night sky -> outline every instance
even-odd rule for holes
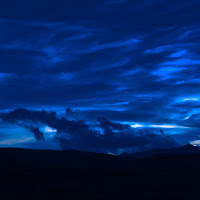
[[[17,1],[8,0],[1,3],[0,10],[0,132],[0,147],[14,147],[52,149],[73,149],[118,154],[124,152],[142,151],[154,148],[170,148],[190,143],[194,145],[200,145],[200,18],[200,0],[139,0],[75,0],[71,1],[61,0],[21,0]]]

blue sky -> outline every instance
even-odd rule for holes
[[[200,56],[199,52],[200,30],[200,2],[196,0],[169,1],[165,0],[138,1],[130,0],[80,0],[68,1],[62,0],[24,1],[15,1],[11,0],[2,3],[0,10],[0,90],[1,94],[0,109],[2,113],[19,108],[24,108],[32,110],[39,110],[56,111],[59,117],[65,117],[65,109],[69,107],[79,110],[75,120],[80,119],[95,128],[98,117],[104,117],[110,121],[123,124],[127,123],[134,128],[149,130],[154,133],[160,129],[169,134],[180,144],[199,140],[200,100],[200,94],[199,90],[200,84]],[[6,146],[7,139],[12,140],[12,144],[21,138],[21,146],[35,148],[39,148],[42,141],[37,141],[28,129],[21,130],[16,123],[11,125],[17,129],[10,128],[11,124],[6,125],[1,121],[2,126],[8,126],[6,132],[5,127],[1,129],[0,144]],[[47,137],[41,146],[48,148],[60,148],[55,138]],[[46,124],[37,124],[39,130],[45,134],[44,128]],[[74,148],[80,149],[82,144],[78,145]],[[12,145],[8,140],[7,146]]]

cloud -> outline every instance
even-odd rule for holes
[[[176,73],[184,70],[188,68],[182,67],[162,67],[152,72],[153,75],[162,77],[162,80],[165,80],[169,78],[172,78]]]
[[[79,109],[81,117],[91,123],[95,121],[97,117],[103,116],[112,121],[118,121],[122,123],[129,121],[140,124],[171,124],[182,127],[182,120],[200,111],[197,104],[189,105],[183,104],[175,105],[179,97],[187,98],[191,97],[198,98],[200,85],[199,76],[200,70],[199,43],[200,39],[199,18],[200,2],[194,0],[172,1],[162,0],[142,1],[131,0],[117,1],[97,0],[77,0],[71,1],[59,0],[41,1],[37,0],[28,2],[24,0],[18,2],[11,0],[3,3],[0,8],[0,25],[1,29],[0,38],[0,86],[1,100],[0,109],[4,111],[21,107],[29,109],[36,109],[47,108],[51,110],[65,110],[66,105]],[[190,126],[188,121],[187,126]]]
[[[40,141],[41,140],[45,140],[43,133],[40,131],[38,127],[34,128],[32,125],[29,129],[29,131],[31,131],[34,135],[36,139],[36,140]]]
[[[70,121],[65,118],[58,118],[56,113],[52,112],[40,111],[32,111],[24,109],[19,109],[6,113],[1,113],[1,119],[5,122],[13,124],[25,123],[24,127],[33,132],[37,140],[44,140],[44,136],[42,132],[38,128],[34,128],[31,124],[41,123],[46,125],[52,128],[52,130],[57,130],[57,133],[55,139],[60,142],[61,147],[64,149],[72,149],[102,152],[109,153],[107,152],[119,153],[124,151],[128,151],[132,152],[159,147],[168,148],[178,145],[174,140],[164,133],[160,134],[155,134],[147,130],[141,130],[133,128],[129,125],[112,122],[104,118],[99,118],[96,123],[95,127],[90,126],[86,124],[84,120],[74,120]]]
[[[116,48],[126,46],[133,46],[133,45],[138,43],[141,41],[138,39],[133,38],[123,41],[112,42],[112,43],[98,45],[87,50],[83,50],[82,53],[90,53],[103,50],[105,49]]]

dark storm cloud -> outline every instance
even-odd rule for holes
[[[32,125],[28,130],[33,133],[36,139],[36,140],[41,141],[39,140],[44,140],[45,139],[43,134],[39,129],[38,127],[34,128]]]
[[[148,131],[149,130],[137,130],[126,124],[115,123],[108,120],[102,117],[97,120],[96,128],[94,129],[88,125],[82,120],[76,120],[70,121],[63,117],[62,118],[58,118],[55,112],[37,111],[32,111],[24,109],[19,109],[6,113],[2,113],[0,117],[5,122],[13,124],[19,124],[19,122],[25,123],[30,125],[22,126],[33,132],[37,140],[44,140],[44,137],[42,133],[39,128],[35,128],[30,124],[39,122],[49,126],[50,127],[57,130],[56,140],[60,141],[62,149],[71,149],[86,150],[100,152],[107,152],[118,153],[126,151],[135,152],[133,151],[139,150],[139,151],[158,147],[169,148],[177,145],[177,143],[170,137],[162,132],[162,134],[158,135]],[[67,109],[67,113],[69,113],[69,109]]]
[[[28,1],[23,0],[18,2],[10,0],[2,3],[0,9],[0,25],[1,29],[0,38],[0,81],[1,103],[0,108],[13,108],[22,107],[33,108],[50,107],[55,110],[59,107],[71,106],[83,110],[86,120],[93,121],[98,117],[104,116],[110,120],[123,121],[145,122],[150,124],[163,123],[183,124],[185,118],[199,112],[197,103],[190,106],[181,101],[186,98],[198,98],[200,82],[198,75],[200,62],[199,50],[200,28],[200,17],[199,13],[200,3],[195,0],[172,1],[162,0],[142,1],[124,0],[89,0],[83,1],[79,0],[69,1],[62,0],[38,1]],[[186,125],[190,127],[190,120]]]

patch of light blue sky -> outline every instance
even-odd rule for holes
[[[183,101],[199,101],[199,98],[191,97],[193,98],[184,98]]]
[[[56,136],[57,130],[45,125],[41,127],[40,126],[40,131],[43,132],[45,140],[46,139],[54,138]]]
[[[57,130],[50,127],[46,126],[44,129],[45,132],[50,133],[56,133],[57,131]]]
[[[191,127],[189,127],[176,125],[172,124],[174,125],[170,124],[146,124],[138,122],[133,122],[135,123],[131,122],[119,122],[121,123],[130,125],[132,128],[138,128],[136,129],[140,128],[138,129],[143,128],[153,128],[168,129],[186,129]]]
[[[200,144],[200,140],[196,140],[189,143],[194,146],[198,146],[199,148]]]
[[[35,139],[32,133],[25,129],[21,127],[17,126],[16,125],[12,127],[13,126],[7,125],[7,128],[5,125],[2,129],[2,126],[0,130],[1,138],[0,143],[0,147],[7,147],[7,146],[11,147],[17,145],[15,144],[21,145],[19,144],[23,144],[27,142],[34,141]]]
[[[188,96],[186,97],[179,97],[174,101],[177,102],[184,102],[189,101],[193,102],[200,101],[200,96]]]
[[[35,137],[34,137],[33,133],[22,127],[17,125],[14,125],[6,123],[1,123],[0,126],[0,134],[1,138],[0,143],[0,147],[18,147],[22,148],[26,146],[28,147],[30,143],[37,143],[40,141],[36,141]],[[48,143],[54,140],[53,138],[56,136],[57,130],[54,129],[46,125],[40,125],[39,128],[43,133],[45,138],[45,140],[44,142],[40,142],[41,145],[40,148],[48,148]],[[52,145],[55,146],[54,142],[53,141]],[[47,143],[46,145],[44,144]]]
[[[173,125],[165,124],[163,125],[151,125],[148,127],[157,128],[163,128],[167,129],[176,128],[190,128],[185,126]]]

